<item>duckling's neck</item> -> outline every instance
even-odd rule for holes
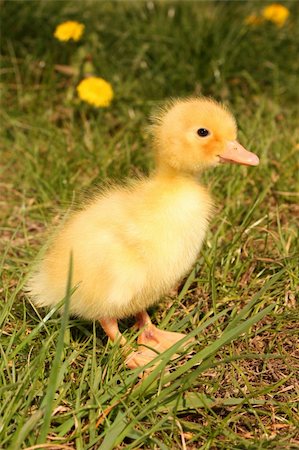
[[[155,173],[155,177],[159,179],[167,179],[171,180],[180,179],[192,180],[197,182],[198,184],[198,174],[194,172],[180,170],[173,167],[167,164],[160,164],[162,163],[158,164]]]

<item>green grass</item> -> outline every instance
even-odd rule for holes
[[[0,447],[12,449],[38,448],[73,449],[290,449],[299,447],[298,380],[298,307],[295,302],[298,283],[298,161],[299,139],[298,114],[298,76],[299,8],[296,2],[283,3],[290,9],[290,18],[283,28],[267,22],[254,28],[244,25],[245,16],[261,9],[264,3],[247,1],[239,2],[21,2],[3,1],[1,10],[2,48],[1,73],[1,276]],[[150,112],[166,98],[192,94],[210,95],[230,106],[238,120],[240,141],[260,156],[261,164],[256,168],[222,166],[204,173],[203,180],[215,195],[216,211],[205,244],[192,273],[150,313],[154,322],[170,330],[187,331],[196,337],[196,343],[176,360],[170,361],[175,347],[157,359],[157,366],[147,378],[140,380],[137,372],[125,368],[118,346],[109,344],[99,325],[68,317],[67,302],[62,319],[53,311],[35,310],[22,290],[38,251],[66,208],[103,183],[149,172],[153,166],[146,126]],[[91,57],[96,74],[112,82],[116,98],[107,110],[94,109],[76,99],[75,88],[80,75],[68,75],[54,68],[58,64],[79,68],[83,60]],[[69,19],[81,21],[86,27],[84,38],[76,44],[62,44],[51,37],[56,24]],[[126,320],[120,325],[128,338],[133,337]]]

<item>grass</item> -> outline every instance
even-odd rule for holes
[[[295,300],[298,283],[298,88],[298,3],[284,2],[290,10],[290,18],[284,27],[278,28],[271,22],[252,27],[244,25],[244,17],[262,8],[263,3],[247,2],[13,2],[2,2],[1,19],[2,36],[1,159],[1,276],[0,445],[1,449],[51,448],[56,449],[262,449],[290,449],[299,447],[298,421],[298,307]],[[217,207],[204,247],[192,273],[150,312],[154,322],[171,330],[186,331],[197,337],[191,353],[186,351],[178,360],[170,361],[175,347],[156,359],[157,366],[147,378],[140,380],[137,372],[125,368],[117,345],[111,346],[98,325],[68,317],[67,302],[62,319],[53,311],[35,310],[24,294],[23,287],[35,257],[63,210],[102,183],[148,172],[153,167],[146,127],[151,110],[166,98],[192,94],[210,95],[230,105],[238,120],[240,141],[261,156],[259,168],[224,166],[208,171],[202,177],[213,193]],[[95,110],[76,99],[75,87],[80,77],[75,70],[92,57],[95,73],[112,82],[116,98],[108,110]],[[62,44],[51,37],[56,24],[69,19],[79,20],[86,25],[85,36],[78,44]],[[128,321],[121,324],[126,336],[133,337]]]

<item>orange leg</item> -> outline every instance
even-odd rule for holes
[[[114,342],[119,341],[121,345],[124,349],[125,356],[128,355],[125,362],[128,367],[132,369],[144,366],[153,359],[158,354],[150,350],[145,348],[143,352],[138,351],[136,352],[129,346],[126,339],[122,335],[119,330],[117,320],[115,319],[101,319],[99,321],[103,329],[109,338]]]
[[[103,329],[109,338],[114,342],[118,340],[122,346],[126,345],[127,341],[126,340],[122,335],[119,330],[117,320],[115,319],[103,319],[99,321]]]

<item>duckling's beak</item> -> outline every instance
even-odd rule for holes
[[[251,152],[247,150],[240,144],[236,141],[228,141],[226,147],[218,156],[221,163],[225,162],[242,164],[245,165],[255,166],[259,164],[259,160],[258,156]]]

